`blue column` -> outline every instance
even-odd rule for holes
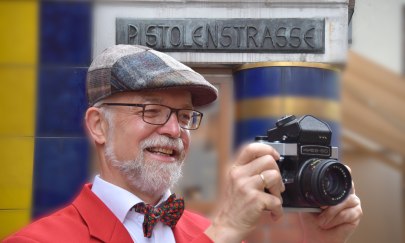
[[[236,109],[235,127],[235,147],[239,146],[243,143],[249,142],[254,140],[255,136],[261,135],[265,135],[268,129],[273,128],[277,119],[285,115],[291,114],[299,117],[303,115],[312,115],[328,123],[332,130],[332,146],[339,146],[340,120],[340,97],[339,70],[331,65],[318,63],[296,62],[266,62],[264,63],[256,63],[243,65],[234,71],[234,89]]]
[[[67,204],[78,194],[84,182],[88,180],[89,170],[89,147],[85,135],[83,124],[84,113],[87,107],[85,88],[86,73],[91,61],[92,49],[92,3],[88,1],[40,1],[39,63],[38,70],[36,127],[35,142],[33,196],[33,217],[37,218]]]

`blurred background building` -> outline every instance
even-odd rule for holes
[[[239,18],[244,19],[295,18],[325,19],[325,44],[323,53],[206,53],[169,52],[169,54],[188,64],[201,73],[220,90],[220,99],[209,107],[203,107],[204,123],[193,135],[193,145],[184,169],[185,177],[175,190],[187,198],[187,207],[210,216],[220,196],[224,177],[233,153],[239,145],[271,128],[277,118],[287,113],[300,115],[312,114],[328,121],[334,132],[334,145],[339,145],[341,159],[351,167],[356,183],[356,191],[362,200],[364,215],[360,226],[349,242],[404,242],[404,233],[405,115],[404,44],[405,0],[368,1],[331,0],[239,1],[235,0],[105,1],[68,1],[2,0],[0,6],[0,145],[0,239],[37,218],[44,215],[69,202],[79,191],[83,183],[92,180],[95,171],[90,147],[86,141],[82,118],[86,109],[85,84],[86,71],[93,57],[110,45],[116,44],[116,18],[219,19]],[[261,224],[247,242],[299,242],[302,233],[295,214],[288,214],[282,221],[270,222],[268,215],[264,215]],[[278,83],[282,89],[276,89]]]

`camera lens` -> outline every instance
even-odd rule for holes
[[[304,197],[309,202],[318,206],[328,206],[335,205],[343,201],[349,195],[351,188],[351,184],[352,182],[350,173],[344,165],[336,160],[332,159],[323,159],[313,158],[308,160],[303,164],[300,176],[300,183]]]
[[[339,196],[339,195],[343,188],[344,190],[343,186],[345,182],[343,181],[344,177],[340,176],[332,170],[333,169],[328,168],[324,175],[324,177],[322,179],[322,185],[326,193],[332,196]]]

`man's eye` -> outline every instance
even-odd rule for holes
[[[184,113],[182,114],[180,114],[180,119],[184,121],[188,121],[192,118],[190,114]]]
[[[145,109],[144,114],[144,116],[151,117],[160,115],[162,112],[162,110],[158,109]]]

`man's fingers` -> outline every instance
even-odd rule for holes
[[[261,174],[263,178],[262,182],[263,182],[265,188],[267,188],[270,192],[271,194],[276,195],[281,194],[279,193],[284,192],[285,188],[285,187],[282,181],[282,178],[278,170],[267,170],[262,172],[261,173]]]
[[[259,194],[263,198],[265,205],[265,210],[270,211],[272,216],[273,220],[276,220],[283,216],[283,212],[282,205],[283,201],[282,199],[281,192],[285,190],[284,186],[281,179],[281,176],[278,171],[274,170],[266,170],[259,174],[256,178],[256,186],[261,190],[267,189],[269,193],[263,191]]]
[[[279,153],[272,147],[268,145],[260,143],[252,143],[243,147],[240,152],[235,163],[235,165],[243,165],[248,163],[256,159],[265,155],[271,155],[277,161],[280,157]]]
[[[356,225],[359,223],[361,215],[362,215],[361,208],[359,207],[355,207],[353,208],[347,208],[339,212],[332,220],[321,226],[324,229],[329,229],[344,224],[351,224]]]
[[[360,199],[354,194],[352,194],[343,202],[335,206],[329,207],[323,211],[319,217],[319,222],[320,226],[324,227],[330,225],[331,222],[339,222],[340,221],[339,217],[341,216],[345,217],[344,212],[342,216],[340,213],[348,209],[352,211],[349,212],[353,213],[354,216],[358,218],[362,215]],[[336,223],[332,224],[336,225]]]
[[[278,197],[275,196],[271,194],[265,193],[259,193],[258,200],[260,200],[263,204],[263,210],[270,211],[272,216],[273,220],[276,220],[282,217],[283,215],[282,200]]]
[[[253,176],[259,174],[264,171],[267,170],[275,170],[279,171],[278,165],[277,164],[274,159],[271,155],[264,155],[255,159],[249,163],[242,165],[234,165],[232,169],[231,168],[231,173],[236,173],[237,175],[235,176],[240,177]]]
[[[259,203],[261,210],[271,211],[275,220],[282,216],[282,199],[281,192],[283,188],[280,174],[275,170],[268,170],[258,174],[250,177],[242,183],[244,185],[239,184],[243,187],[244,194],[254,195],[253,203]],[[266,187],[270,193],[263,192]],[[252,193],[251,189],[256,190]]]

